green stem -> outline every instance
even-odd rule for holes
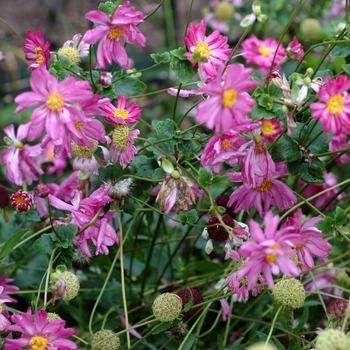
[[[267,338],[265,343],[265,347],[267,346],[272,335],[273,331],[274,328],[278,317],[279,313],[281,310],[283,306],[281,305],[277,311],[273,319],[271,326],[270,331]]]
[[[11,30],[17,37],[23,41],[25,41],[25,39],[13,28],[3,19],[0,16],[0,22],[1,22]]]

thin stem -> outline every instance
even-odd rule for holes
[[[274,328],[278,317],[279,313],[281,310],[283,306],[281,304],[275,315],[272,322],[271,326],[270,331],[267,338],[265,343],[265,347],[267,346],[272,335],[273,331]]]
[[[3,19],[0,16],[0,22],[1,22],[11,30],[17,37],[23,41],[25,41],[25,39],[13,28]]]

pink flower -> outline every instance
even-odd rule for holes
[[[37,175],[41,175],[44,173],[38,164],[38,158],[42,152],[40,145],[31,146],[29,145],[23,145],[22,141],[27,137],[31,122],[30,123],[20,125],[16,136],[13,125],[12,124],[5,128],[4,131],[11,143],[10,147],[2,152],[2,163],[6,165],[6,169],[8,178],[14,185],[21,186],[23,185],[23,179],[30,185],[39,179]]]
[[[32,193],[20,189],[15,193],[11,195],[10,200],[12,206],[15,210],[15,211],[19,213],[23,212],[27,212],[32,206],[34,203],[34,198]]]
[[[127,125],[117,124],[112,134],[112,142],[111,146],[110,151],[114,151],[112,159],[115,164],[118,160],[118,156],[120,156],[119,162],[124,169],[134,158],[135,154],[137,154],[137,150],[134,144],[134,139],[139,135],[140,131],[137,129],[131,130]]]
[[[324,172],[325,182],[319,185],[317,184],[308,185],[308,187],[300,194],[306,199],[315,195],[324,190],[326,190],[333,186],[337,185],[338,181],[336,176],[331,173]],[[334,195],[338,194],[335,201],[330,202],[328,206],[325,208],[325,212],[331,210],[334,206],[336,201],[339,202],[345,194],[339,187],[335,187],[337,188],[332,189],[312,200],[310,202],[318,208],[322,208]]]
[[[0,61],[4,59],[6,57],[4,56],[2,51],[0,51]]]
[[[205,37],[206,26],[206,22],[202,19],[197,28],[194,23],[190,23],[187,34],[183,39],[185,44],[188,47],[189,51],[183,55],[188,58],[194,67],[199,61],[199,66],[202,71],[211,77],[215,77],[217,73],[217,67],[226,62],[229,58],[231,51],[227,43],[228,38],[221,35],[219,31],[215,30],[211,35]]]
[[[39,105],[39,108],[34,109],[31,118],[31,122],[28,132],[28,140],[32,141],[42,136],[45,130],[47,134],[41,142],[42,147],[45,147],[51,140],[55,147],[55,155],[63,157],[71,157],[72,151],[71,145],[72,141],[81,146],[85,146],[92,148],[94,144],[91,138],[99,141],[104,142],[104,128],[102,123],[97,120],[88,119],[75,105],[85,100],[92,98],[93,96],[89,82],[85,81],[77,81],[72,75],[60,82],[46,70],[42,66],[33,72],[30,81],[33,92],[25,92],[19,95],[15,98],[15,102],[19,105],[14,112],[14,115],[28,108]]]
[[[200,103],[198,107],[197,121],[200,123],[205,123],[209,129],[215,129],[216,135],[222,132],[229,134],[236,126],[252,122],[246,116],[251,110],[255,102],[246,92],[246,91],[258,86],[259,82],[254,82],[249,80],[250,75],[255,71],[252,69],[245,69],[243,65],[239,64],[228,65],[227,71],[222,80],[221,74],[224,67],[221,67],[215,79],[206,85],[197,90],[211,96]]]
[[[349,143],[348,142],[345,134],[341,134],[337,135],[333,135],[328,139],[329,145],[330,143],[329,150],[330,151],[334,151],[342,149],[345,149],[349,147]],[[349,159],[347,152],[346,152],[336,159],[338,163],[343,165],[346,164]],[[332,157],[336,157],[339,155],[335,153],[336,154],[331,154]]]
[[[220,301],[222,312],[222,318],[224,322],[227,320],[227,317],[232,317],[232,311],[230,306],[227,300],[228,299],[222,299],[218,300]]]
[[[95,191],[87,198],[80,200],[80,195],[78,191],[76,191],[74,199],[72,201],[72,205],[64,202],[55,196],[49,194],[49,200],[51,205],[59,209],[71,212],[72,216],[71,222],[76,224],[79,230],[83,228],[90,223],[95,216],[100,212],[96,220],[87,228],[74,239],[74,244],[80,247],[81,251],[87,256],[91,258],[92,256],[88,244],[91,243],[96,246],[96,255],[101,254],[108,255],[109,253],[108,247],[119,243],[119,239],[115,231],[112,226],[108,224],[107,218],[105,218],[102,210],[105,205],[113,201],[107,194],[111,186],[112,185],[106,186],[102,185],[99,189]]]
[[[204,148],[202,152],[201,158],[201,162],[202,166],[206,167],[213,166],[215,172],[219,173],[220,169],[220,165],[224,162],[234,165],[238,163],[239,158],[245,154],[242,149],[242,146],[248,143],[240,136],[233,134],[232,135],[214,136],[212,138]]]
[[[49,48],[51,44],[48,40],[46,43],[41,32],[41,31],[37,29],[34,35],[31,31],[27,31],[27,37],[25,41],[24,49],[25,55],[26,60],[31,62],[28,68],[34,69],[40,67],[38,66],[44,65],[48,70],[48,61],[50,58],[50,52]]]
[[[96,10],[88,12],[85,17],[95,23],[102,24],[95,28],[86,32],[83,38],[83,41],[89,44],[94,44],[102,37],[103,37],[97,49],[97,63],[96,68],[105,68],[107,63],[111,64],[113,61],[123,68],[128,68],[129,63],[127,53],[121,40],[129,44],[136,44],[144,48],[147,39],[144,36],[139,30],[137,25],[143,22],[144,17],[141,11],[134,11],[134,7],[128,7],[131,2],[127,1],[125,3],[117,7],[111,19],[109,17],[106,13]]]
[[[350,81],[345,76],[341,75],[331,81],[330,76],[325,77],[326,86],[321,86],[318,93],[318,99],[323,102],[310,103],[310,106],[313,110],[312,117],[320,120],[324,126],[324,132],[328,132],[329,130],[335,135],[339,135],[345,133],[350,133],[350,97],[347,91],[350,87]]]
[[[280,45],[277,52],[275,59],[273,60],[278,44],[273,38],[269,38],[264,41],[259,40],[256,36],[253,35],[249,38],[242,42],[242,55],[246,58],[247,64],[257,64],[261,72],[266,73],[273,65],[273,69],[277,65],[282,63],[282,60],[286,59],[286,54],[284,48]]]
[[[135,337],[139,339],[142,339],[143,338],[141,334],[134,329],[130,329],[131,328],[133,327],[131,326],[129,322],[128,327],[126,327],[126,322],[125,317],[121,315],[120,318],[122,323],[124,327],[129,328],[129,333],[133,335]]]
[[[80,33],[74,35],[72,40],[70,40],[66,41],[63,45],[63,47],[72,47],[77,49],[79,57],[84,57],[89,55],[89,44],[85,43],[82,39],[81,41],[82,36]]]
[[[16,324],[6,327],[7,331],[17,332],[21,333],[20,339],[15,339],[5,338],[4,350],[17,350],[25,347],[29,347],[32,349],[49,349],[72,350],[78,349],[78,346],[73,342],[64,338],[77,334],[75,330],[71,328],[64,328],[66,322],[63,320],[57,320],[50,322],[48,320],[48,314],[44,309],[37,312],[32,316],[31,308],[28,308],[28,312],[20,315],[12,315],[11,320]]]
[[[18,287],[13,285],[9,285],[9,283],[13,282],[15,280],[12,278],[6,278],[6,275],[2,275],[1,277],[0,275],[0,288],[3,288],[0,293],[0,299],[8,299],[6,302],[18,303],[16,299],[14,299],[7,294],[9,292],[17,292],[21,289]]]
[[[292,249],[296,244],[300,242],[300,234],[291,233],[290,227],[282,228],[277,232],[277,228],[279,221],[279,215],[273,216],[269,210],[264,217],[265,227],[265,231],[262,230],[258,223],[251,219],[249,222],[250,232],[254,241],[244,243],[239,250],[240,254],[248,258],[247,262],[244,265],[237,273],[238,278],[248,277],[248,289],[251,290],[255,285],[260,271],[262,271],[267,282],[269,288],[272,289],[274,285],[272,274],[277,275],[281,272],[286,276],[293,275],[298,277],[299,273],[295,263],[286,256],[296,256]]]
[[[141,108],[137,107],[135,101],[126,106],[127,102],[127,97],[121,95],[118,99],[117,105],[116,107],[109,103],[104,106],[103,109],[105,113],[105,119],[108,123],[113,124],[136,124],[141,115]]]
[[[288,44],[288,46],[286,50],[287,56],[288,58],[293,59],[300,61],[303,57],[304,55],[304,51],[302,46],[299,42],[297,38],[294,36],[292,41]],[[306,61],[303,61],[303,63],[306,63]]]
[[[261,125],[261,129],[262,139],[264,142],[268,141],[272,143],[273,143],[278,135],[282,133],[283,129],[282,125],[283,125],[281,122],[273,118],[269,119],[262,118],[261,120],[260,118]]]
[[[307,221],[301,226],[302,213],[301,209],[297,209],[293,217],[289,217],[286,221],[281,227],[293,227],[294,232],[301,234],[302,241],[296,245],[295,251],[297,254],[299,263],[299,267],[303,270],[314,267],[313,257],[323,258],[327,258],[332,248],[332,245],[325,241],[323,233],[315,227],[315,223],[321,219],[323,219],[319,216],[311,219]]]
[[[39,157],[39,161],[41,165],[44,169],[47,169],[47,174],[51,174],[50,175],[55,173],[59,176],[62,174],[67,165],[67,161],[63,158],[59,158],[55,157],[54,152],[54,145],[50,142],[43,148],[45,149],[41,149],[41,154]]]

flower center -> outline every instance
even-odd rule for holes
[[[201,58],[210,58],[212,52],[208,44],[204,42],[200,41],[196,44],[195,48],[195,52],[199,53]]]
[[[129,114],[125,109],[121,109],[117,108],[114,113],[114,116],[117,116],[123,118],[121,119],[125,119],[128,118]]]
[[[262,45],[259,45],[258,48],[259,52],[262,56],[267,57],[271,55],[272,50]]]
[[[40,52],[43,50],[42,47],[39,46],[35,48],[36,63],[41,64],[44,60],[44,54],[43,56]]]
[[[52,92],[48,97],[46,103],[47,107],[53,111],[62,112],[62,108],[64,105],[64,101],[60,93],[58,92]]]
[[[276,261],[278,259],[278,255],[273,253],[269,253],[267,254],[266,255],[266,260],[268,263],[272,263]],[[269,247],[269,249],[277,250],[281,249],[281,246],[277,243],[274,245]]]
[[[220,145],[222,149],[226,149],[230,147],[234,144],[234,141],[221,141]]]
[[[237,91],[232,89],[228,90],[223,93],[223,101],[224,107],[226,107],[231,108],[236,102],[237,95]]]
[[[268,135],[273,135],[275,131],[275,127],[274,126],[271,122],[266,122],[266,121],[262,123],[262,130],[263,134]]]
[[[80,61],[79,56],[79,52],[77,48],[70,46],[61,48],[58,50],[58,54],[67,58],[70,62],[70,64],[78,64]]]
[[[258,153],[262,153],[266,151],[267,149],[266,145],[262,144],[258,144],[254,149],[255,152]]]
[[[92,140],[94,144],[93,148],[89,148],[88,146],[81,146],[77,145],[73,140],[72,142],[72,147],[74,154],[81,158],[91,158],[97,149],[98,145],[98,143],[96,140]]]
[[[122,27],[114,27],[108,31],[107,36],[110,39],[115,40],[119,40],[119,38],[123,35],[124,31],[124,28]]]
[[[21,152],[23,148],[23,144],[19,141],[15,141],[14,144],[15,148],[21,149],[20,150]]]
[[[114,132],[113,130],[112,139],[114,144],[117,149],[120,150],[124,151],[128,144],[128,139],[130,132],[130,128],[129,130],[128,126],[119,124],[119,125],[116,126]]]
[[[256,187],[255,190],[259,191],[260,192],[265,192],[269,191],[272,187],[273,183],[269,180],[265,178],[262,183],[261,186]]]
[[[80,131],[83,127],[83,123],[81,122],[75,122],[75,126],[78,131]]]
[[[303,242],[296,245],[296,249],[301,249],[304,245],[305,247],[306,242],[307,241],[303,241]]]
[[[32,350],[45,350],[47,345],[49,342],[48,340],[42,337],[35,336],[33,337],[32,337],[29,343],[29,346],[30,344]]]
[[[344,105],[345,99],[343,96],[339,95],[333,95],[326,104],[327,108],[332,114],[337,116],[341,114],[344,108]]]

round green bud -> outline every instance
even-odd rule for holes
[[[107,330],[102,330],[95,333],[92,337],[91,345],[93,350],[117,350],[121,349],[121,345],[119,337],[113,332],[113,331],[105,329]]]
[[[328,329],[319,334],[316,340],[316,349],[319,350],[346,350],[350,349],[350,341],[346,334],[336,329]]]
[[[158,321],[163,322],[171,322],[175,320],[181,313],[182,309],[182,299],[178,295],[171,293],[165,293],[158,296],[154,301],[152,307],[154,316]]]
[[[303,80],[303,82],[307,85],[309,85],[311,82],[311,78],[309,77],[305,77]]]
[[[59,280],[60,278],[60,274],[56,272],[52,273],[50,276],[50,280],[55,282]]]
[[[346,271],[344,270],[340,270],[336,276],[335,279],[336,283],[341,286],[346,288],[350,288],[350,278]]]
[[[264,342],[260,342],[249,346],[247,349],[248,350],[277,350],[276,346],[270,343],[265,346],[265,344]]]
[[[284,306],[289,309],[296,309],[301,307],[304,303],[306,296],[305,290],[303,284],[298,280],[294,278],[284,278],[276,283],[273,289],[272,294],[275,299],[279,304]]]
[[[321,31],[321,24],[319,20],[315,18],[306,18],[301,22],[300,26],[300,30],[303,35],[305,40],[308,41],[313,41],[317,39]]]
[[[218,19],[224,21],[228,20],[232,18],[235,12],[235,9],[233,5],[227,2],[221,2],[216,6],[215,11],[215,15],[217,18]]]
[[[65,293],[63,297],[63,299],[69,301],[73,299],[78,295],[80,287],[80,284],[78,279],[76,275],[71,272],[67,271],[60,276],[65,280],[66,284],[66,288]]]
[[[173,173],[171,174],[174,179],[179,179],[180,175],[179,171],[175,170],[171,172]]]
[[[309,75],[313,74],[314,71],[313,68],[310,67],[306,69],[306,73]]]

